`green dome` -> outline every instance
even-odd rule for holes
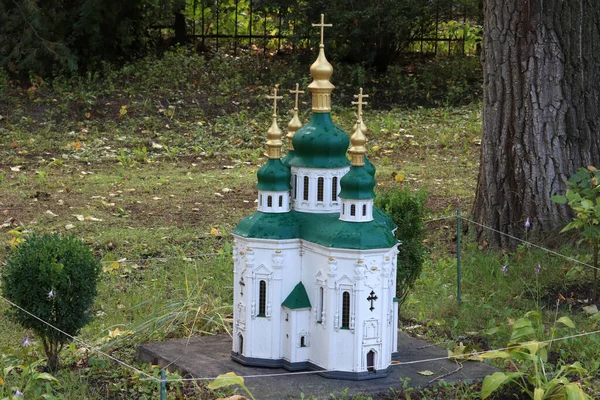
[[[333,123],[330,113],[313,113],[310,121],[303,127],[295,133],[293,138],[294,156],[289,162],[291,166],[298,167],[321,168],[341,168],[346,167],[351,164],[346,155],[350,141],[347,133]]]
[[[376,168],[373,164],[365,155],[364,158],[364,167],[367,172],[372,176],[374,177],[376,172]]]
[[[288,150],[287,154],[281,159],[282,162],[285,167],[289,168],[290,166],[290,161],[294,158],[295,154],[295,151],[293,150]]]
[[[375,194],[373,190],[376,184],[374,177],[368,173],[367,169],[362,166],[352,166],[349,171],[342,178],[340,182],[341,189],[339,197],[345,199],[355,199],[359,200],[366,199],[371,199],[375,198]]]
[[[291,173],[289,168],[283,165],[280,159],[269,159],[265,165],[258,170],[257,174],[258,182],[256,186],[257,189],[263,191],[287,191],[291,189],[290,181],[291,179]]]

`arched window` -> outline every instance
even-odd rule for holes
[[[319,289],[319,306],[317,318],[317,323],[322,323],[322,319],[324,306],[324,289],[325,288],[321,287]]]
[[[318,183],[317,192],[317,201],[321,201],[322,203],[324,196],[324,179],[323,177],[319,177],[317,183]]]
[[[367,206],[365,203],[362,208],[362,216],[366,216],[367,210]]]
[[[343,203],[342,206],[342,215],[345,215],[345,203]]]
[[[298,175],[294,174],[293,187],[293,199],[295,200],[297,196],[297,176]]]
[[[355,216],[356,214],[356,205],[354,204],[352,204],[350,210],[350,214],[351,216]]]
[[[259,283],[259,311],[258,316],[261,317],[265,317],[266,315],[266,281],[262,280]]]
[[[268,207],[272,207],[272,196],[269,195],[267,198],[267,205]]]
[[[342,295],[342,317],[341,328],[344,329],[349,329],[350,313],[350,294],[348,291],[344,291]]]
[[[333,176],[332,181],[331,200],[334,201],[338,200],[337,199],[337,186],[338,178]]]
[[[303,196],[303,200],[308,200],[309,198],[309,177],[305,175],[304,179]]]
[[[283,206],[283,196],[279,196],[279,203],[278,201],[279,207],[281,207]]]
[[[259,197],[259,205],[262,206],[263,204],[263,198],[262,193]]]
[[[300,347],[306,347],[306,336],[301,336],[300,339]]]

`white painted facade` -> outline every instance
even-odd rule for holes
[[[366,373],[384,370],[390,366],[392,353],[397,352],[397,303],[393,301],[396,291],[396,246],[387,249],[367,250],[356,250],[329,248],[300,239],[284,240],[250,239],[234,235],[234,324],[232,357],[250,365],[276,366],[284,365],[290,369],[314,368],[345,373]],[[281,305],[299,282],[303,283],[311,305],[310,309],[291,310]],[[354,379],[350,374],[342,377]]]

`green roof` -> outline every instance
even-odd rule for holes
[[[287,297],[281,305],[292,310],[297,309],[310,308],[311,306],[310,301],[305,288],[301,281],[296,285],[292,291]]]
[[[256,188],[263,191],[287,191],[291,189],[290,181],[291,179],[291,173],[289,168],[284,165],[280,159],[269,159],[266,164],[259,169],[257,173],[258,182]]]
[[[366,155],[365,154],[364,159],[365,164],[364,167],[365,169],[370,175],[374,177],[376,172],[376,168],[372,162],[368,159]]]
[[[371,199],[375,198],[375,194],[373,190],[376,184],[376,182],[373,176],[369,174],[366,168],[362,166],[352,166],[347,174],[345,174],[340,181],[341,190],[338,196],[343,199],[355,199],[359,200],[366,199]]]
[[[295,133],[293,138],[294,156],[289,162],[291,166],[299,167],[320,168],[342,168],[351,164],[346,155],[350,141],[347,133],[340,128],[332,121],[330,113],[313,113],[310,121],[303,127]]]
[[[357,249],[377,249],[390,248],[396,244],[397,240],[391,231],[396,227],[389,216],[380,210],[374,208],[373,221],[365,222],[349,222],[339,220],[339,213],[321,214],[315,214],[292,211],[285,213],[265,213],[258,211],[242,220],[234,230],[233,233],[240,236],[249,238],[281,240],[299,238],[330,248]]]

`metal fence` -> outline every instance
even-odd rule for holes
[[[316,35],[311,35],[311,25],[308,16],[300,16],[297,10],[290,8],[256,6],[257,0],[193,0],[188,2],[185,12],[186,39],[193,41],[203,48],[229,51],[236,56],[240,49],[266,54],[271,51],[285,49],[310,48],[312,39],[316,42]],[[423,23],[415,30],[404,51],[406,53],[441,54],[451,54],[455,53],[470,54],[477,52],[476,44],[477,38],[481,31],[474,22],[480,19],[476,12],[461,4],[448,0],[449,6],[436,10],[434,20]],[[173,14],[162,17],[164,23],[153,26],[161,37],[173,37],[175,33],[175,24]]]

